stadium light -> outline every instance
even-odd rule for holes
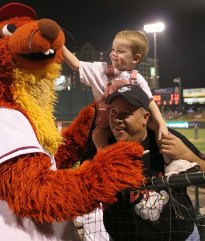
[[[149,24],[144,25],[144,31],[147,33],[153,33],[154,39],[154,59],[155,75],[155,81],[158,85],[157,80],[158,80],[157,77],[158,76],[157,69],[157,48],[156,37],[158,36],[156,36],[158,32],[160,32],[164,31],[165,27],[164,23],[160,22],[155,23]]]
[[[66,90],[70,91],[71,85],[71,77],[69,76],[61,75],[61,76],[56,79],[55,79],[54,83],[54,87],[56,91],[61,91],[65,89],[68,89]]]
[[[144,25],[144,31],[148,33],[155,33],[164,31],[165,27],[164,23],[160,22],[157,23]]]

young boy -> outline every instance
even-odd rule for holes
[[[105,99],[107,96],[123,86],[130,85],[137,85],[143,89],[149,97],[150,101],[149,109],[151,114],[151,120],[150,125],[157,133],[158,139],[160,140],[163,134],[168,134],[168,129],[159,109],[152,97],[152,94],[147,82],[140,73],[135,70],[136,66],[141,62],[146,55],[148,50],[148,40],[143,32],[130,30],[123,30],[125,31],[118,32],[114,38],[110,55],[112,64],[111,66],[104,62],[92,62],[94,63],[79,61],[77,57],[73,55],[64,45],[63,50],[64,59],[72,69],[79,72],[81,82],[91,87],[96,103],[97,108],[96,127],[94,130],[92,135],[93,141],[97,148],[104,148],[108,143],[109,136],[111,135],[108,121],[109,111],[109,105],[105,105]],[[170,160],[166,159],[168,163]]]
[[[117,33],[113,41],[112,49],[110,55],[112,66],[110,66],[104,62],[94,62],[94,63],[79,61],[65,46],[63,49],[64,59],[73,70],[79,71],[81,82],[89,86],[91,86],[98,110],[98,115],[96,119],[96,128],[93,133],[93,139],[97,148],[104,147],[107,143],[108,135],[105,134],[108,129],[108,112],[109,106],[104,104],[104,99],[110,94],[123,85],[131,85],[129,84],[139,85],[147,94],[150,99],[150,110],[153,121],[156,125],[158,130],[158,138],[161,139],[162,132],[167,133],[167,127],[155,102],[152,98],[152,94],[147,82],[134,68],[140,63],[147,53],[148,49],[148,42],[144,33],[138,31],[127,30]],[[104,132],[101,132],[102,128]]]

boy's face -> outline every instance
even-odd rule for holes
[[[117,69],[122,71],[125,70],[132,70],[137,63],[136,60],[136,56],[134,56],[132,52],[131,47],[130,41],[125,39],[119,38],[115,38],[113,41],[112,49],[110,55],[113,67]]]

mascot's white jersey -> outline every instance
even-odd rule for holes
[[[42,147],[39,143],[33,130],[32,127],[29,122],[26,118],[21,112],[14,110],[3,108],[1,108],[0,111],[0,163],[1,163],[14,157],[16,157],[22,154],[41,152],[45,153],[45,152]]]
[[[50,224],[46,223],[40,224],[41,223],[36,223],[29,219],[17,217],[9,208],[5,201],[0,200],[0,240],[3,241],[65,241],[78,240],[77,233],[75,233],[74,224],[71,222],[67,222]],[[31,125],[27,119],[22,113],[18,111],[5,108],[0,108],[0,164],[13,158],[23,154],[34,153],[40,152],[50,155],[44,151],[42,147],[39,143],[33,130]],[[54,172],[56,168],[54,159],[51,156],[51,168]]]

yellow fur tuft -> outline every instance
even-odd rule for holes
[[[46,68],[33,71],[33,74],[29,71],[23,70],[17,69],[19,68],[14,69],[14,77],[15,81],[13,82],[11,90],[12,90],[14,101],[20,104],[22,108],[26,110],[34,125],[36,129],[37,135],[38,140],[45,150],[54,155],[56,153],[58,146],[62,141],[62,138],[57,129],[55,124],[54,111],[54,104],[56,100],[56,95],[54,89],[54,80],[60,75],[61,66],[57,64],[52,64]]]

